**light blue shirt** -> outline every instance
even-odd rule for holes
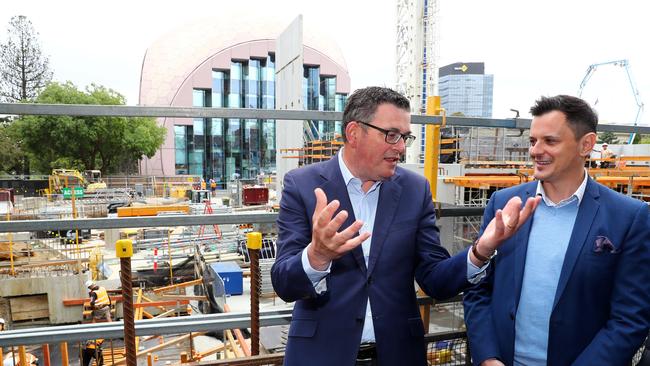
[[[515,348],[514,365],[538,366],[546,365],[550,318],[560,275],[581,200],[584,194],[588,178],[586,173],[585,178],[574,194],[558,203],[554,203],[546,196],[542,184],[538,183],[537,191],[542,197],[542,201],[535,211],[528,242],[527,257],[525,264],[520,299],[515,322]]]
[[[374,225],[376,211],[382,182],[377,180],[366,193],[362,188],[362,181],[354,176],[347,167],[343,159],[343,147],[338,154],[338,161],[342,176],[347,188],[348,193],[356,219],[363,221],[363,225],[359,232],[372,232]],[[318,271],[311,267],[307,254],[307,248],[304,248],[301,259],[304,270],[310,280],[318,293],[326,291],[326,277],[329,273],[331,268],[331,263],[325,271]],[[361,342],[375,342],[374,329],[370,300],[368,298],[367,308]],[[467,272],[468,280],[472,283],[478,283],[485,275],[485,271],[487,265],[480,268],[473,265],[470,260],[468,251],[467,263],[468,261]],[[361,244],[366,265],[368,265],[370,250],[372,239],[372,235]]]

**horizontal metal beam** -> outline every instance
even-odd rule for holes
[[[52,344],[63,342],[74,342],[97,338],[114,339],[123,338],[123,321],[115,321],[108,323],[96,323],[54,327],[33,328],[22,330],[13,330],[0,332],[0,347],[23,345]],[[226,313],[159,319],[135,321],[135,331],[137,336],[187,333],[192,332],[213,332],[234,329],[250,328],[250,314],[243,312],[238,313]],[[291,320],[292,308],[272,311],[260,311],[260,326],[264,327],[268,326],[289,324]]]
[[[8,221],[0,222],[0,232],[40,231],[55,230],[88,229],[105,229],[128,228],[151,227],[172,227],[179,226],[237,224],[248,223],[275,223],[277,217],[277,213],[234,213],[230,214],[183,215],[156,216],[152,217],[105,218],[66,219],[58,220],[38,220]]]
[[[230,118],[253,119],[298,120],[327,120],[340,121],[343,117],[341,112],[303,110],[286,110],[239,108],[211,108],[201,107],[127,106],[48,104],[22,104],[0,103],[0,114],[21,115],[54,115],[77,116],[108,116],[131,117],[165,117],[188,118]]]
[[[466,117],[446,117],[446,125],[458,127],[479,127],[496,128],[519,129],[525,130],[530,128],[532,120],[520,118],[514,119],[500,119],[488,118]],[[639,126],[616,124],[599,124],[597,130],[600,132],[610,131],[608,132],[629,133],[650,134],[650,126]],[[442,116],[433,116],[411,115],[411,122],[418,124],[431,124],[438,125],[442,123]]]
[[[33,345],[83,341],[96,338],[115,339],[123,337],[124,321],[116,321],[108,323],[92,323],[50,327],[30,328],[0,332],[0,347],[4,347],[20,345]],[[184,317],[164,318],[135,321],[135,331],[137,336],[153,335],[176,334],[194,332],[215,332],[230,329],[237,329],[250,328],[250,312],[232,312],[226,313],[199,315]],[[260,327],[290,324],[292,316],[292,307],[279,309],[260,311]],[[462,298],[458,296],[447,301],[434,302],[430,297],[418,297],[418,305],[453,302],[459,302]]]
[[[19,232],[84,229],[107,229],[153,227],[165,227],[211,225],[237,224],[250,223],[254,224],[261,223],[275,223],[278,217],[278,213],[231,213],[223,214],[178,215],[147,217],[113,218],[56,219],[38,220],[4,221],[0,222],[0,232]],[[443,208],[438,211],[440,217],[481,216],[484,208],[468,207],[459,207],[457,208]]]
[[[342,112],[298,110],[287,110],[236,108],[186,107],[152,106],[125,106],[54,104],[0,103],[0,114],[15,115],[52,115],[75,116],[106,116],[129,117],[165,117],[188,118],[231,118],[254,119],[290,120],[309,120],[342,121]],[[446,121],[447,126],[472,127],[484,127],[518,129],[530,129],[531,119],[517,118],[503,119],[447,116]],[[606,131],[624,133],[637,133],[646,134],[650,133],[650,127],[615,124],[602,124],[598,126],[598,131]],[[439,125],[443,122],[441,116],[414,115],[410,116],[413,124],[428,124]]]

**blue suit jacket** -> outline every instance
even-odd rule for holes
[[[423,324],[417,307],[414,277],[429,295],[439,299],[452,297],[468,286],[466,250],[451,258],[448,253],[439,243],[439,230],[435,225],[434,209],[428,183],[423,177],[398,167],[395,175],[381,186],[367,269],[361,246],[334,261],[327,279],[327,292],[317,295],[302,266],[301,253],[311,241],[312,217],[315,206],[314,188],[323,188],[329,201],[336,199],[341,203],[340,210],[348,210],[349,216],[341,230],[355,221],[354,214],[340,170],[337,157],[330,160],[291,171],[285,177],[278,221],[279,236],[277,259],[271,271],[273,285],[277,294],[285,301],[296,301],[288,337],[285,360],[285,365],[353,365],[360,343],[368,298],[371,302],[379,365],[426,365]]]
[[[581,202],[563,264],[550,318],[547,361],[549,365],[629,365],[631,358],[648,333],[650,314],[650,227],[647,204],[622,195],[589,179]],[[464,304],[466,320],[473,361],[477,364],[490,357],[500,358],[507,366],[513,364],[515,335],[515,320],[521,291],[531,219],[514,236],[504,243],[493,263],[493,270],[482,284],[466,292]],[[502,208],[511,197],[518,196],[524,201],[536,194],[537,181],[496,192],[491,198],[485,212],[482,231],[494,216],[496,209]],[[597,242],[607,237],[612,246],[599,248]]]

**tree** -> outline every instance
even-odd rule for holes
[[[598,143],[600,144],[604,143],[613,144],[619,144],[619,142],[618,138],[613,132],[609,131],[606,131],[601,133],[598,137]]]
[[[19,15],[11,18],[8,29],[8,38],[6,43],[0,44],[0,100],[11,102],[32,101],[52,78],[52,73],[49,68],[49,58],[43,55],[38,40],[38,35],[31,23],[25,16]]]
[[[62,168],[83,170],[90,169],[99,169],[105,174],[123,172],[130,167],[134,167],[142,156],[152,157],[163,143],[166,129],[157,125],[154,118],[87,116],[25,116],[15,122],[24,150],[30,158],[31,168],[42,173],[47,173],[56,168]],[[125,98],[114,90],[93,84],[84,91],[78,90],[76,86],[70,82],[63,84],[54,82],[49,84],[36,99],[36,103],[57,104],[82,104],[125,105]]]
[[[20,146],[19,140],[16,135],[16,131],[13,125],[4,123],[0,125],[0,172],[11,174],[17,174],[24,171],[25,161],[25,156]]]

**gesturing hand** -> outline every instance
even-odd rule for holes
[[[477,250],[484,256],[489,257],[504,241],[512,236],[525,222],[532,214],[541,200],[539,196],[528,198],[524,207],[521,208],[522,201],[519,197],[515,196],[508,201],[503,209],[497,210],[494,217],[484,231],[478,243]]]
[[[348,212],[344,210],[340,211],[336,216],[332,217],[340,205],[338,199],[328,203],[326,195],[322,189],[316,188],[314,192],[316,197],[316,204],[313,216],[312,241],[308,248],[307,254],[312,267],[317,270],[322,270],[326,269],[331,261],[342,256],[362,243],[370,237],[370,233],[366,232],[355,237],[355,234],[360,230],[363,225],[363,221],[357,220],[347,228],[339,233],[338,230],[348,217]]]

